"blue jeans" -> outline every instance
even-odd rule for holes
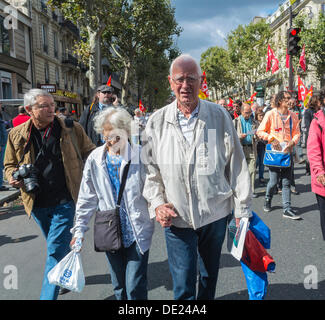
[[[46,239],[47,245],[47,255],[41,293],[40,300],[56,300],[59,292],[59,287],[49,283],[47,276],[48,272],[61,260],[70,252],[69,246],[72,236],[69,229],[72,229],[75,210],[75,205],[73,201],[69,201],[64,204],[61,204],[54,207],[44,208],[33,208],[32,213],[33,218],[40,227]]]
[[[113,287],[116,299],[119,300],[147,300],[147,268],[148,264],[149,250],[142,255],[135,241],[130,247],[120,249],[114,253],[106,252]]]
[[[224,241],[228,216],[219,220],[202,227],[196,230],[189,228],[179,228],[172,226],[165,229],[165,233],[168,257],[169,266],[173,281],[174,300],[181,300],[210,300],[214,299],[219,269],[219,264],[223,242]],[[199,279],[198,294],[196,298],[197,264],[199,260]]]
[[[257,158],[256,165],[257,165],[259,169],[258,168],[259,179],[264,179],[264,163],[265,148],[265,144],[263,143],[258,143],[257,146]]]
[[[266,196],[264,196],[268,199],[272,199],[274,191],[275,188],[280,178],[281,180],[282,178],[282,197],[283,211],[284,211],[291,208],[291,195],[290,184],[292,171],[292,167],[288,168],[279,168],[269,167],[269,177],[270,177],[266,190]],[[293,161],[293,159],[290,160]]]

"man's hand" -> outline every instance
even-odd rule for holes
[[[317,182],[324,186],[325,186],[325,174],[324,174],[317,176],[316,181],[317,179]]]
[[[25,185],[24,184],[23,180],[16,180],[11,176],[8,181],[9,184],[13,187],[19,189],[17,188],[21,188]]]
[[[243,139],[247,137],[247,134],[243,133],[238,136],[240,137],[238,138]]]
[[[172,224],[172,218],[178,217],[177,216],[176,211],[172,203],[167,203],[157,207],[155,210],[156,214],[156,221],[160,223],[162,227],[170,227]]]

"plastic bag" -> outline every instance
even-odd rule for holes
[[[253,232],[255,236],[263,246],[266,249],[270,249],[271,245],[271,234],[270,230],[267,225],[263,222],[255,212],[252,212],[252,216],[249,221],[250,222],[249,229]]]
[[[242,256],[241,261],[247,265],[252,271],[266,272],[267,271],[273,272],[275,269],[275,262],[271,256],[257,239],[252,231],[248,230],[246,237]]]
[[[82,266],[81,260],[80,253],[76,247],[61,260],[54,268],[49,271],[48,275],[48,279],[51,284],[54,284],[67,289],[71,291],[77,292],[81,292],[85,285],[85,278]]]
[[[263,300],[266,294],[267,290],[268,283],[267,276],[266,272],[263,272],[253,271],[246,265],[241,261],[242,270],[243,270],[246,281],[249,296],[249,300]]]

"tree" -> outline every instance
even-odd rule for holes
[[[306,15],[300,15],[295,18],[294,22],[296,26],[301,28],[300,36],[301,38],[300,45],[305,44],[306,60],[307,66],[310,65],[315,68],[316,75],[319,80],[322,81],[325,73],[325,15],[321,12],[318,17],[318,19],[308,19]]]
[[[48,5],[58,8],[63,14],[66,19],[70,20],[79,27],[82,40],[77,45],[79,58],[86,62],[89,67],[89,84],[93,95],[101,81],[100,77],[101,55],[101,50],[100,46],[102,34],[112,17],[119,14],[119,1],[115,0],[73,0],[48,0]]]
[[[227,89],[234,85],[234,79],[232,75],[232,64],[230,60],[229,52],[225,49],[221,47],[216,46],[210,48],[201,55],[201,59],[200,64],[202,69],[206,71],[207,79],[209,86],[220,89],[220,90],[228,95]]]
[[[130,79],[135,71],[137,62],[146,62],[149,67],[150,61],[157,56],[161,58],[165,51],[172,47],[173,41],[173,37],[179,35],[181,30],[178,26],[174,16],[174,9],[172,8],[169,0],[136,0],[130,1],[124,0],[120,0],[119,3],[120,10],[119,14],[114,16],[106,27],[103,33],[103,43],[104,53],[113,67],[113,68],[123,70],[123,76],[121,80],[122,88],[122,104],[127,104],[129,96]]]
[[[266,55],[267,45],[271,37],[271,30],[268,24],[267,25],[264,19],[256,23],[252,22],[246,26],[239,25],[235,30],[230,33],[227,39],[228,48],[231,62],[233,63],[234,69],[233,71],[241,85],[243,92],[245,92],[245,83],[250,82],[254,87],[257,81],[265,74],[265,65],[262,61]]]

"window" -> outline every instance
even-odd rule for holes
[[[59,89],[60,82],[59,73],[59,68],[57,67],[56,66],[55,70],[56,84]]]
[[[47,3],[46,5],[47,1],[48,0],[41,0],[41,11],[45,13],[46,15],[47,13]]]
[[[46,53],[48,53],[48,39],[47,26],[44,24],[42,24],[42,37],[43,51]]]
[[[10,55],[10,39],[9,30],[5,28],[4,23],[4,19],[1,15],[0,18],[0,53],[4,53],[5,54]]]
[[[57,58],[58,58],[58,36],[57,32],[54,32],[53,35],[54,52],[54,57]]]
[[[44,67],[45,83],[48,84],[50,83],[49,66],[47,62],[46,63],[45,61]]]

